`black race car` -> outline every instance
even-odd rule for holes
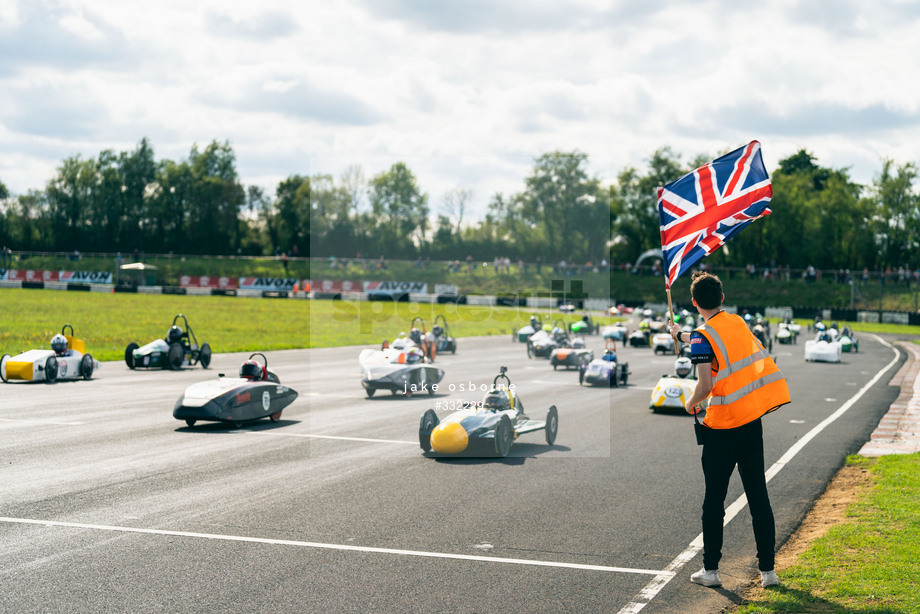
[[[124,359],[129,369],[146,368],[179,370],[184,366],[193,366],[200,363],[203,368],[208,368],[211,358],[211,349],[208,343],[203,343],[200,347],[195,335],[186,318],[183,314],[178,314],[174,318],[165,338],[157,339],[141,347],[136,343],[130,343],[125,350]],[[183,326],[179,326],[180,318]]]
[[[230,423],[239,428],[245,422],[267,417],[275,423],[279,420],[283,409],[295,400],[298,395],[296,391],[281,385],[278,376],[267,369],[267,360],[263,353],[254,353],[241,365],[238,378],[226,378],[221,373],[218,379],[194,384],[188,387],[174,406],[173,417],[186,422],[189,427],[194,426],[197,421],[216,421]],[[260,363],[255,357],[262,357]]]
[[[553,446],[558,428],[558,413],[554,404],[548,408],[545,420],[533,420],[524,414],[523,404],[506,374],[507,368],[501,367],[500,372],[493,380],[492,385],[480,403],[465,403],[451,412],[441,421],[433,409],[427,410],[421,418],[419,429],[420,446],[425,453],[435,456],[470,456],[507,457],[513,443],[521,434],[544,430],[546,443]]]

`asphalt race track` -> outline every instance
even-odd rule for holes
[[[524,345],[504,337],[460,339],[458,353],[437,358],[446,375],[438,395],[366,397],[360,383],[356,348],[269,352],[269,367],[300,394],[278,423],[256,422],[237,428],[208,422],[190,428],[171,417],[172,406],[188,384],[236,371],[245,354],[215,354],[209,370],[130,372],[123,363],[105,363],[93,381],[0,385],[0,612],[712,612],[736,599],[731,591],[755,579],[754,543],[746,506],[728,520],[721,574],[726,588],[713,591],[688,582],[702,559],[692,545],[699,535],[702,474],[689,416],[654,413],[647,409],[651,388],[661,375],[672,371],[673,357],[653,355],[650,349],[620,347],[619,356],[631,366],[629,386],[617,389],[579,387],[577,371],[554,371],[544,359],[527,360]],[[883,339],[863,334],[858,354],[844,354],[843,364],[805,363],[803,343],[773,348],[792,391],[793,403],[765,418],[767,466],[773,466],[770,487],[780,543],[788,537],[847,455],[858,451],[899,391],[887,383],[905,357]],[[542,432],[521,435],[505,460],[425,458],[418,445],[418,421],[425,409],[482,397],[458,389],[487,384],[504,364],[530,416],[541,419],[551,403],[559,408],[559,433],[555,445],[547,447]],[[736,473],[727,505],[743,494]],[[599,353],[602,339],[590,336],[588,345]]]

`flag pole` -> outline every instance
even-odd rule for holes
[[[666,292],[668,301],[669,317],[669,322],[673,322],[674,313],[672,303],[670,287],[666,287]],[[678,334],[675,340],[675,355],[680,355],[679,348],[680,342]]]

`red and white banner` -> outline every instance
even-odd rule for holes
[[[313,292],[360,292],[362,288],[361,282],[344,280],[317,280],[313,281],[309,280],[306,283]]]
[[[180,277],[180,287],[203,288],[232,289],[237,289],[239,285],[237,278],[222,276],[194,276],[184,275]]]
[[[50,270],[34,270],[0,269],[0,279],[9,281],[30,282],[58,282],[112,284],[112,272],[105,272]]]

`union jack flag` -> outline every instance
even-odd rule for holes
[[[657,198],[662,249],[665,264],[667,289],[684,272],[700,259],[719,248],[737,232],[755,220],[772,212],[768,205],[772,195],[772,187],[761,157],[760,143],[756,140],[719,158],[658,189]]]

